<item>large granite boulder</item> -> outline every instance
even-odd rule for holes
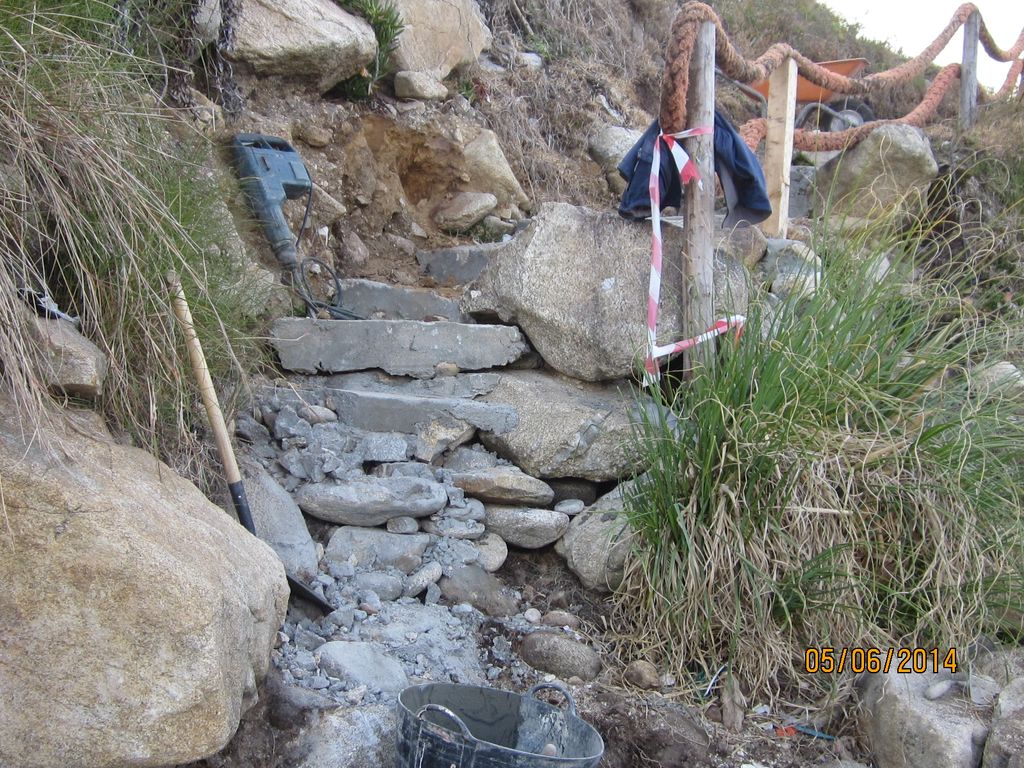
[[[496,314],[504,321],[517,323],[549,366],[568,376],[585,381],[619,380],[637,371],[646,347],[646,312],[651,256],[651,231],[649,225],[623,220],[613,212],[599,212],[562,203],[545,203],[525,230],[493,253],[479,278],[465,291],[464,310],[486,316]],[[683,231],[667,225],[664,229],[664,261],[659,335],[664,342],[679,340],[683,333],[681,307]],[[742,291],[724,286],[737,284],[728,255],[720,254],[715,258],[716,284],[716,315],[746,312]]]
[[[234,734],[243,710],[254,701],[257,683],[267,672],[271,648],[287,607],[288,589],[280,562],[269,546],[252,536],[174,471],[141,450],[116,444],[93,417],[77,417],[69,428],[55,415],[51,427],[38,431],[20,422],[9,402],[0,407],[0,475],[3,479],[3,524],[0,528],[0,624],[3,636],[0,655],[0,765],[40,768],[62,765],[119,768],[187,763],[220,751]]]
[[[514,408],[517,416],[517,427],[500,434],[483,431],[480,438],[486,446],[533,476],[544,478],[574,477],[597,481],[615,480],[634,473],[639,464],[629,448],[632,436],[632,418],[636,405],[636,397],[625,384],[609,386],[585,383],[541,371],[511,371],[502,375],[496,388],[481,398],[484,402],[507,404]]]
[[[405,25],[393,57],[396,70],[408,70],[429,72],[439,79],[443,79],[454,69],[462,65],[474,63],[481,52],[491,46],[491,35],[475,0],[395,0],[394,4]]]
[[[901,124],[886,124],[877,128],[858,144],[832,159],[821,168],[816,176],[813,209],[818,216],[827,210],[831,215],[873,219],[886,216],[900,210],[912,211],[919,210],[927,189],[938,173],[938,167],[928,139],[920,129]]]
[[[363,19],[345,12],[331,0],[247,0],[242,5],[232,57],[251,66],[257,74],[310,81],[322,93],[328,91],[336,84],[357,74],[374,59],[377,49],[376,38],[370,25]]]

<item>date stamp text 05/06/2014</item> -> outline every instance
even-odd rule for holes
[[[946,670],[954,674],[957,670],[957,648],[942,649],[938,648],[901,648],[827,647],[809,647],[805,652],[804,669],[806,673],[838,674],[849,672],[857,674],[866,672],[870,673],[894,671],[898,673],[922,673]]]

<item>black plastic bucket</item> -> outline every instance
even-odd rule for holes
[[[577,716],[575,704],[568,690],[559,684],[543,683],[533,686],[525,695],[475,686],[436,683],[411,687],[404,690],[398,699],[397,768],[592,768],[600,762],[604,749],[603,739],[595,729]],[[534,694],[541,689],[555,689],[565,697],[565,710],[537,699]]]

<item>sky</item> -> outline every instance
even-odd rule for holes
[[[916,55],[929,45],[949,21],[960,4],[960,0],[821,0],[824,4],[848,21],[861,24],[861,36],[887,42],[896,49],[911,57]],[[1016,0],[973,0],[980,11],[986,25],[1000,48],[1007,49],[1014,43],[1024,24],[1024,4]],[[1002,85],[1010,65],[996,62],[979,46],[978,63],[979,81],[992,89]],[[963,44],[960,31],[936,60],[939,65],[962,61]]]

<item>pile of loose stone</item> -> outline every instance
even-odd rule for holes
[[[598,653],[580,640],[578,617],[562,609],[543,614],[493,576],[506,560],[509,544],[522,549],[544,548],[562,538],[576,515],[597,498],[598,483],[574,479],[550,484],[529,475],[472,440],[480,429],[503,432],[517,424],[516,413],[510,406],[473,400],[497,386],[499,373],[471,373],[418,380],[365,372],[326,376],[296,376],[259,388],[255,415],[240,415],[235,428],[261,472],[287,492],[307,517],[292,514],[293,525],[307,527],[320,539],[309,585],[337,609],[326,616],[306,615],[294,604],[273,657],[287,684],[312,689],[350,705],[390,700],[409,684],[432,681],[486,684],[504,675],[514,685],[536,674],[519,658],[566,681],[594,679],[602,667]],[[486,616],[500,630],[481,648],[481,626]],[[547,628],[518,647],[518,640],[539,628]]]

